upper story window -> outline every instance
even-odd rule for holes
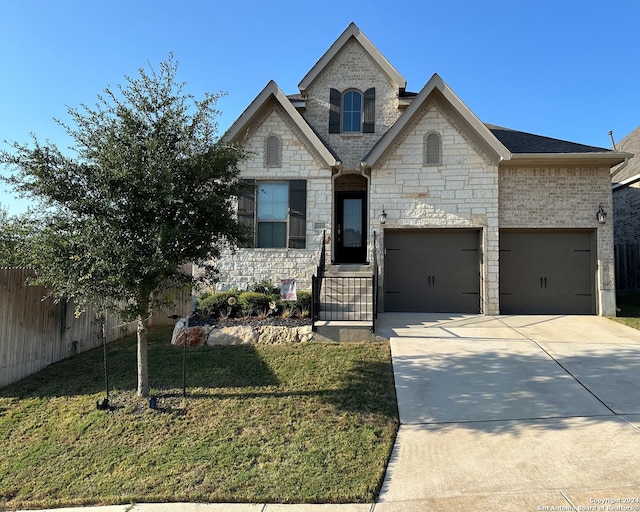
[[[281,152],[282,147],[281,142],[279,137],[275,135],[271,135],[266,138],[265,159],[265,167],[280,167],[282,164],[282,150]]]
[[[361,132],[362,108],[362,95],[357,91],[349,91],[343,94],[342,109],[342,132]]]
[[[431,132],[425,136],[424,145],[424,165],[437,165],[441,164],[441,139],[439,134]]]
[[[336,89],[331,88],[330,95],[329,133],[375,133],[375,88],[369,88],[363,93],[356,90],[348,90],[343,93]]]

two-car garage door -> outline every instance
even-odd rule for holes
[[[499,274],[500,301],[499,308],[502,314],[595,314],[595,232],[588,230],[501,230],[500,235]],[[471,313],[480,313],[481,247],[479,230],[443,229],[439,230],[409,230],[385,231],[384,290],[385,311]]]

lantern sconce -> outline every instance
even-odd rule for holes
[[[384,225],[386,222],[387,215],[383,206],[382,210],[379,216],[379,221],[381,225]]]
[[[602,202],[599,206],[599,209],[596,215],[597,220],[599,224],[605,224],[606,222],[607,213],[605,211],[603,207],[603,206]]]

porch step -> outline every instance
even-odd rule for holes
[[[316,331],[315,338],[318,341],[351,342],[372,341],[376,341],[376,336],[372,331],[372,322],[350,321],[322,321],[315,324]]]
[[[365,273],[347,274],[339,272],[332,275],[325,275],[321,287],[319,318],[328,321],[332,320],[363,321],[371,322],[373,318],[372,304],[373,300],[372,282],[371,275]]]
[[[325,277],[335,276],[346,277],[369,277],[373,275],[373,266],[369,264],[330,264],[325,266],[325,271],[324,273]]]

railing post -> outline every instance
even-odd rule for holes
[[[317,275],[312,275],[312,290],[311,307],[312,329],[314,332],[317,330],[316,321],[319,320],[320,302],[320,296],[324,274],[326,259],[326,230],[323,230],[322,237],[322,243],[319,263],[317,269]]]
[[[377,251],[377,234],[375,230],[373,233],[373,265],[372,288],[372,299],[371,297],[372,305],[372,333],[375,333],[376,328],[376,324],[378,303],[378,274]]]

